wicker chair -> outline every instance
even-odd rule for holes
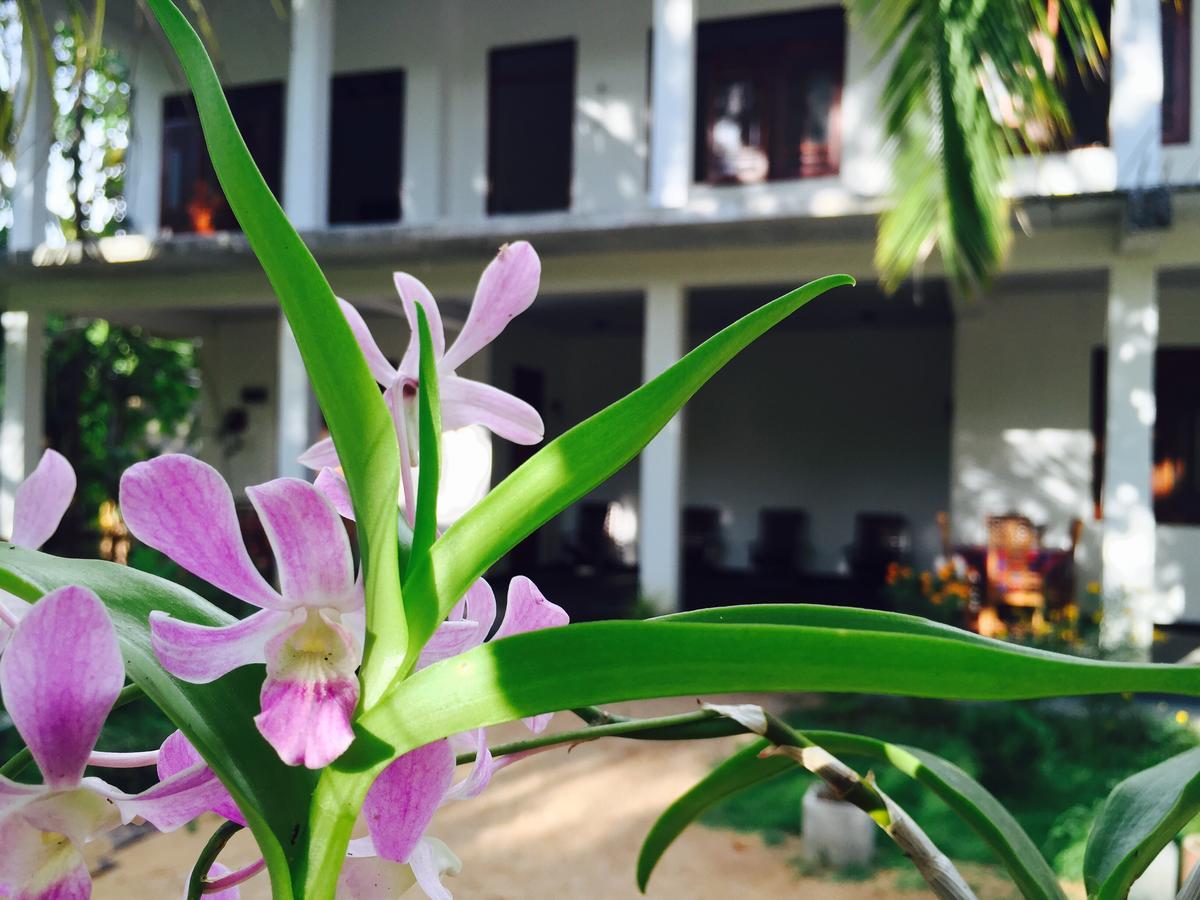
[[[1032,626],[1036,632],[1043,627],[1046,602],[1043,574],[1033,568],[1039,554],[1040,535],[1033,523],[1025,516],[1011,515],[989,517],[987,525],[988,541],[986,564],[986,597],[989,604],[998,610],[1006,606],[1030,611]]]

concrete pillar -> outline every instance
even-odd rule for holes
[[[300,230],[322,228],[328,224],[329,143],[330,97],[333,57],[334,0],[292,0],[291,34],[285,127],[283,190],[283,204],[293,224]]]
[[[173,89],[170,77],[159,53],[142,53],[134,70],[131,103],[131,128],[126,193],[131,231],[149,237],[156,237],[160,229],[163,119],[163,100]]]
[[[29,251],[44,243],[49,215],[46,206],[47,175],[52,134],[53,101],[49,79],[43,69],[39,68],[31,87],[33,94],[18,140],[15,163],[15,182],[12,196],[13,220],[9,235],[9,251]]]
[[[692,0],[653,0],[653,40],[652,53],[649,199],[651,206],[658,208],[678,208],[686,205],[692,177],[695,64],[695,18]]]
[[[1152,465],[1152,437],[1155,418],[1154,363],[1158,332],[1158,317],[1156,268],[1152,257],[1119,257],[1110,268],[1107,316],[1107,401],[1103,498],[1103,534],[1102,557],[1105,604],[1105,641],[1112,646],[1126,646],[1144,653],[1152,643],[1155,575],[1156,527],[1151,489]]]
[[[1114,0],[1111,29],[1112,89],[1109,115],[1110,141],[1116,159],[1118,188],[1125,189],[1153,186],[1162,182],[1161,129],[1161,110],[1163,87],[1160,0]]]
[[[674,611],[680,607],[681,524],[683,477],[684,424],[682,413],[675,416],[642,452],[640,459],[640,504],[638,529],[639,557],[639,594],[661,612]],[[643,362],[643,381],[649,381],[679,359],[683,355],[686,330],[686,289],[677,283],[662,282],[648,285],[645,295]]]
[[[3,416],[0,420],[0,535],[7,539],[13,532],[13,505],[16,489],[35,465],[42,448],[44,428],[45,348],[45,313],[41,311],[23,311],[9,310],[0,315],[0,323],[3,327],[5,372]]]
[[[291,33],[284,149],[283,206],[294,226],[301,231],[323,228],[328,224],[329,139],[330,97],[333,57],[333,20],[334,0],[292,0]],[[306,471],[296,460],[313,438],[314,402],[304,365],[290,327],[281,312],[279,318],[276,419],[276,467],[279,475],[305,476]]]

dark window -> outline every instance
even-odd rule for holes
[[[402,70],[335,76],[332,82],[331,104],[329,202],[329,220],[331,224],[345,223],[393,222],[401,219],[402,155],[405,75]]]
[[[160,210],[162,227],[184,233],[207,233],[237,229],[238,225],[225,199],[211,164],[191,95],[164,97],[163,116],[163,160]],[[277,197],[281,197],[284,111],[282,82],[226,88],[226,95],[230,108],[248,147],[269,187]]]
[[[569,209],[573,143],[576,45],[573,40],[496,49],[489,54],[488,187],[488,213],[511,213]]]
[[[1078,148],[1097,145],[1106,146],[1109,141],[1108,116],[1111,92],[1108,77],[1110,62],[1107,58],[1103,61],[1104,71],[1097,73],[1085,64],[1075,63],[1067,35],[1060,30],[1058,45],[1059,54],[1065,68],[1062,95],[1073,130],[1065,139],[1065,148]],[[1110,43],[1112,0],[1093,0],[1091,5],[1106,43]]]
[[[1156,354],[1155,367],[1156,417],[1153,439],[1152,491],[1156,520],[1163,524],[1200,525],[1200,347],[1159,347]],[[1101,505],[1104,469],[1104,441],[1106,422],[1106,350],[1098,347],[1093,354],[1092,405],[1092,422],[1096,450],[1094,460],[1093,489],[1097,518],[1102,514]]]
[[[749,183],[837,174],[840,160],[840,101],[844,77],[845,20],[842,8],[823,8],[809,11],[702,22],[697,29],[697,83],[695,178],[714,183]]]
[[[1187,143],[1190,139],[1190,104],[1191,54],[1190,41],[1191,27],[1190,0],[1167,0],[1161,5],[1163,52],[1163,70],[1162,137],[1164,143]]]

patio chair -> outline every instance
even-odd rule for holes
[[[988,603],[998,610],[1005,606],[1030,611],[1032,628],[1038,632],[1044,623],[1045,599],[1044,576],[1036,568],[1040,551],[1040,532],[1027,517],[1015,514],[989,517],[987,522],[988,546],[986,561],[986,596]]]
[[[572,565],[600,570],[616,569],[623,566],[619,547],[608,530],[608,521],[612,504],[608,502],[584,502],[578,506],[573,538],[567,542],[566,549]]]
[[[892,512],[863,512],[856,515],[854,542],[846,550],[846,560],[852,575],[862,591],[870,595],[861,597],[860,602],[872,601],[884,585],[889,564],[907,562],[910,554],[911,538],[908,520],[904,515]]]
[[[805,510],[792,508],[767,508],[759,511],[758,536],[749,549],[754,570],[766,574],[794,574],[803,571],[808,548],[809,516]]]
[[[711,507],[688,506],[683,510],[683,553],[685,570],[712,570],[719,567],[723,556],[723,542],[721,534],[721,513],[719,508]]]

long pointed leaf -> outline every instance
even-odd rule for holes
[[[253,725],[263,678],[262,666],[243,667],[208,685],[194,685],[175,679],[162,669],[151,647],[148,624],[150,611],[161,610],[180,620],[213,626],[230,624],[233,618],[186,589],[154,576],[111,563],[62,559],[8,545],[0,545],[0,588],[32,602],[55,587],[81,585],[95,592],[106,605],[115,627],[128,675],[185,735],[230,790],[250,826],[270,872],[274,896],[280,900],[293,897],[288,864],[297,847],[292,841],[307,826],[308,800],[316,782],[316,772],[285,766]]]
[[[1090,834],[1084,858],[1084,877],[1089,896],[1101,900],[1115,900],[1126,897],[1131,886],[1168,842],[1200,812],[1200,747],[1185,752],[1131,776],[1116,786],[1107,798]]]
[[[833,754],[862,756],[890,765],[931,790],[992,848],[1026,898],[1037,900],[1060,900],[1064,895],[1053,871],[1022,827],[992,794],[958,767],[936,755],[920,749],[893,744],[869,737],[839,732],[805,730],[804,736]],[[718,801],[748,787],[774,777],[794,766],[794,761],[778,755],[760,759],[758,753],[767,746],[767,741],[756,741],[724,762],[666,809],[646,837],[639,855],[637,874],[639,887],[644,891],[651,872],[667,848],[687,826]]]
[[[364,570],[368,620],[363,669],[363,703],[369,704],[399,666],[406,648],[406,625],[398,578],[396,498],[399,486],[399,452],[390,415],[323,273],[267,186],[249,152],[232,117],[216,73],[199,37],[171,0],[147,0],[150,7],[178,57],[193,92],[212,163],[230,205],[280,301],[293,332],[343,466],[356,516]]]
[[[424,307],[416,303],[420,355],[418,389],[420,467],[411,556],[420,560],[427,554],[436,537],[437,527],[437,507],[440,473],[441,423],[437,366],[434,356],[432,337]],[[427,599],[419,595],[409,596],[409,602]]]
[[[522,465],[446,531],[433,547],[427,559],[414,563],[408,580],[409,590],[435,598],[436,615],[411,618],[409,667],[416,658],[415,653],[471,584],[499,559],[533,531],[616,472],[632,459],[706,381],[759,336],[826,291],[855,283],[848,275],[834,275],[813,281],[778,298],[722,330],[651,381],[555,439]]]
[[[1200,696],[1200,670],[1183,667],[1102,662],[1022,649],[996,641],[977,642],[901,633],[783,625],[751,625],[648,621],[588,623],[517,636],[486,644],[394,684],[377,706],[363,714],[356,744],[321,777],[316,798],[321,814],[311,822],[311,838],[317,846],[297,875],[300,882],[320,896],[336,882],[336,872],[318,859],[348,842],[357,806],[376,773],[396,755],[451,734],[549,711],[634,699],[741,691],[881,693],[949,699],[1030,699],[1050,696],[1148,691]]]

